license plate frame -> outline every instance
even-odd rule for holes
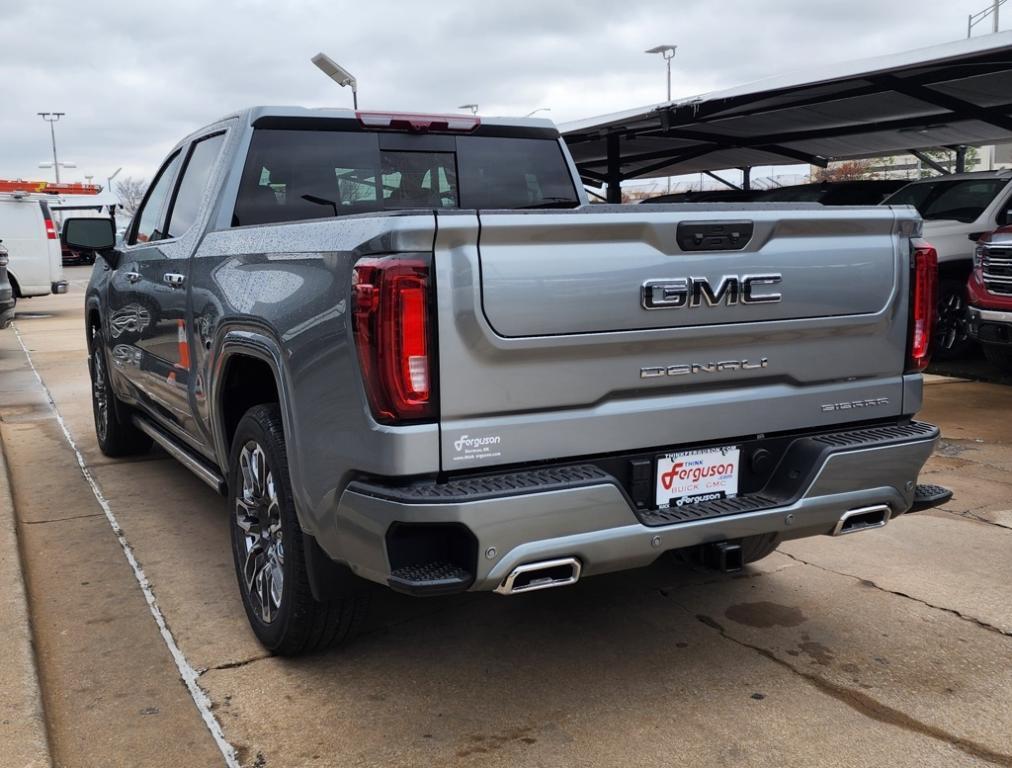
[[[689,506],[709,501],[737,496],[739,491],[741,464],[741,450],[739,445],[729,445],[660,454],[655,458],[655,504],[658,509]]]

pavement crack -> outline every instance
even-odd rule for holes
[[[975,513],[972,509],[962,510],[956,510],[943,506],[938,508],[945,513],[968,519],[988,525],[1012,531],[1012,527],[996,521],[989,520]]]
[[[272,658],[273,654],[268,653],[251,657],[246,659],[230,661],[215,665],[208,669],[201,670],[201,674],[211,671],[215,671],[240,668],[260,660]]]
[[[103,512],[97,512],[52,519],[40,520],[22,520],[20,521],[22,525],[36,525],[63,522],[105,516]]]
[[[955,609],[931,603],[902,591],[890,589],[882,586],[874,581],[866,578],[839,571],[814,563],[781,550],[781,553],[802,564],[816,568],[825,572],[852,579],[864,585],[872,587],[882,592],[907,599],[933,609],[954,615],[962,620],[998,634],[1004,637],[1012,637],[1012,632],[1003,629],[988,623],[978,618],[963,613]]]
[[[680,609],[693,616],[696,620],[719,633],[722,638],[756,653],[801,678],[821,692],[840,702],[861,715],[870,719],[943,742],[977,759],[996,765],[1012,768],[1012,756],[995,751],[972,740],[956,736],[938,727],[925,723],[866,694],[835,683],[816,674],[799,669],[780,658],[768,649],[750,643],[733,636],[720,624],[709,616],[697,614],[677,601],[673,601]]]

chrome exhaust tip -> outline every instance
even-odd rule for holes
[[[859,508],[848,511],[838,520],[832,535],[837,536],[883,527],[887,524],[891,513],[890,505],[884,504]]]
[[[581,576],[581,564],[576,558],[569,557],[527,564],[515,568],[509,575],[494,591],[499,594],[510,595],[575,584]]]

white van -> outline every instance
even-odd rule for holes
[[[11,193],[0,193],[0,237],[9,253],[8,273],[15,298],[26,298],[54,293],[67,293],[67,283],[63,276],[61,248],[56,227],[49,210],[47,196],[15,192]]]

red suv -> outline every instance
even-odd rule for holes
[[[984,235],[978,241],[975,251],[973,271],[968,282],[970,334],[979,341],[988,360],[1006,370],[1012,370],[1012,226],[1006,226]]]

